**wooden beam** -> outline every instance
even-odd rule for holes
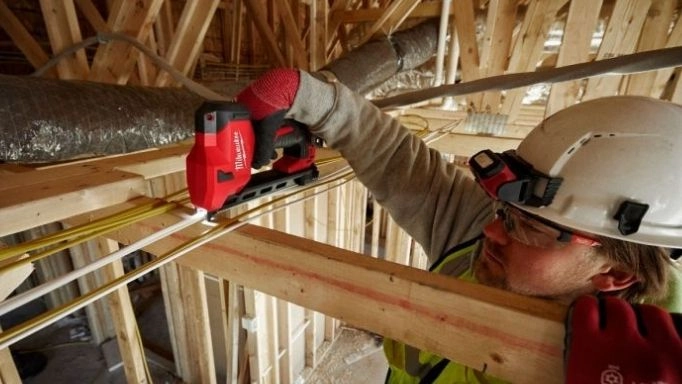
[[[22,382],[19,374],[12,357],[11,352],[9,348],[0,349],[0,384],[17,384]]]
[[[47,54],[40,46],[30,33],[26,29],[22,23],[7,6],[4,0],[0,0],[0,27],[2,27],[16,45],[26,57],[30,64],[36,69],[41,68],[49,59]],[[46,77],[56,77],[58,72],[53,68],[46,73]]]
[[[95,6],[91,0],[74,0],[76,5],[80,10],[83,15],[93,28],[98,32],[106,32],[111,31],[105,20]]]
[[[677,3],[675,0],[654,0],[644,22],[640,38],[637,47],[637,52],[659,49],[665,47],[668,37],[668,33]],[[650,71],[645,73],[630,75],[626,77],[627,83],[627,88],[625,93],[629,95],[637,95],[650,96],[653,92],[654,82],[656,78],[656,71]]]
[[[238,360],[240,347],[239,348],[240,340],[239,335],[241,328],[240,322],[241,314],[239,299],[240,289],[236,284],[220,279],[219,282],[219,291],[220,297],[223,333],[226,347],[226,370],[225,374],[226,382],[233,383],[237,382],[239,366]]]
[[[270,28],[257,0],[243,0],[243,4],[252,20],[256,29],[257,29],[260,36],[263,40],[273,58],[273,61],[278,65],[282,67],[286,67],[287,63],[278,45],[275,35]]]
[[[596,60],[614,57],[634,52],[645,19],[651,4],[651,0],[621,0],[616,2],[597,55]],[[602,76],[590,78],[587,82],[582,100],[584,101],[606,96],[612,96],[618,94],[620,83],[623,76],[610,75],[612,76]]]
[[[0,222],[0,236],[14,233],[114,204],[126,201],[134,197],[147,194],[148,190],[147,180],[160,175],[183,171],[185,167],[185,157],[189,149],[190,145],[180,145],[157,150],[145,151],[125,156],[108,158],[52,167],[44,167],[33,171],[4,176],[0,189],[3,197],[0,201],[0,215],[5,219]]]
[[[206,295],[206,289],[203,271],[180,265],[178,270],[180,287],[182,295],[182,305],[185,317],[185,329],[175,329],[181,332],[186,332],[186,339],[189,352],[188,359],[189,373],[182,378],[191,383],[216,384],[215,369],[215,363],[213,355]]]
[[[352,24],[366,22],[373,22],[379,19],[387,12],[387,8],[380,7],[378,8],[367,8],[355,10],[347,10],[340,12],[333,17],[338,19],[338,23]],[[416,5],[412,11],[406,15],[409,18],[430,18],[439,17],[442,11],[442,1],[429,1],[423,2],[415,1]],[[456,14],[451,8],[450,14]],[[460,2],[462,0],[457,0],[452,3]]]
[[[92,69],[89,80],[94,81],[119,84],[127,83],[135,67],[135,63],[140,53],[136,48],[127,42],[117,41],[112,41],[98,47],[93,60]],[[134,1],[117,0],[113,5],[107,23],[110,30],[114,32],[124,33],[142,42],[147,41],[154,20],[164,0],[154,0]]]
[[[167,53],[174,34],[174,29],[172,11],[172,6],[170,1],[164,1],[160,9],[157,17],[154,23],[154,29],[157,45],[158,52],[161,57],[166,56]]]
[[[40,0],[40,4],[53,54],[56,55],[76,44],[82,41],[80,28],[74,5],[73,0],[66,0],[62,1],[52,0]],[[73,54],[68,55],[57,62],[57,71],[61,79],[74,79],[81,80],[87,78],[90,70],[84,49],[81,49]]]
[[[560,383],[563,379],[563,349],[565,308],[557,303],[521,296],[484,286],[473,284],[380,260],[261,227],[245,226],[225,236],[220,237],[178,259],[178,263],[197,270],[210,271],[214,275],[326,314],[351,324],[444,356],[501,378],[521,383]],[[180,220],[178,216],[167,214],[125,228],[113,235],[115,240],[127,244]],[[188,240],[196,238],[207,229],[202,225],[196,225],[151,245],[146,251],[160,255]]]
[[[149,383],[152,377],[147,377],[146,358],[131,299],[127,286],[123,286],[108,296],[109,309],[116,329],[116,337],[124,368],[126,378],[129,383]],[[120,259],[102,269],[108,282],[123,275],[125,270]],[[97,253],[103,256],[115,252],[119,249],[118,243],[105,239],[98,239],[96,244],[98,248]]]
[[[371,26],[364,34],[359,43],[358,46],[362,45],[371,39],[374,35],[380,31],[383,31],[385,35],[390,35],[404,20],[419,3],[419,2],[412,0],[394,0],[391,4],[379,18]]]
[[[455,27],[457,31],[457,37],[460,49],[460,63],[461,81],[465,82],[475,80],[481,77],[479,53],[479,48],[476,35],[476,30],[473,0],[454,1],[450,6],[453,11]],[[466,98],[468,106],[477,99],[477,95],[471,95]]]
[[[21,379],[15,365],[9,348],[5,348],[0,351],[0,384],[9,383],[21,383]]]
[[[551,25],[555,21],[558,10],[566,4],[568,0],[533,0],[529,4],[520,30],[517,35],[506,73],[532,72],[537,69]],[[500,112],[508,116],[509,123],[515,121],[520,110],[522,101],[527,91],[527,87],[507,90]]]
[[[327,39],[328,33],[327,28],[329,7],[326,0],[313,0],[310,7],[310,22],[309,41],[310,63],[310,69],[314,71],[323,68],[327,63]]]
[[[335,0],[329,7],[329,14],[327,18],[327,35],[326,39],[327,43],[327,52],[331,51],[339,40],[338,36],[339,30],[342,26],[344,10],[350,6],[352,0]]]
[[[573,0],[570,4],[567,19],[562,38],[562,43],[559,49],[556,65],[558,67],[579,63],[587,62],[589,58],[591,43],[598,21],[602,0]],[[548,116],[575,103],[580,90],[581,81],[572,81],[553,84],[551,89],[545,113]]]
[[[682,81],[679,76],[682,76],[682,69],[678,68],[677,68],[675,72],[676,76],[675,82],[672,86],[672,90],[670,100],[675,103],[680,104],[682,104]]]
[[[660,98],[669,81],[675,69],[673,68],[666,68],[668,69],[663,69],[656,72],[656,77],[653,83],[652,92],[651,97]],[[682,18],[678,17],[677,21],[668,38],[665,47],[667,48],[671,47],[682,46]]]
[[[165,57],[168,62],[176,69],[186,76],[191,77],[190,71],[196,62],[203,48],[203,41],[207,30],[218,6],[219,0],[199,0],[186,2],[167,53]],[[155,86],[166,86],[173,83],[172,78],[167,72],[163,71],[156,77]]]
[[[480,77],[488,77],[503,74],[508,64],[508,60],[516,18],[516,11],[517,5],[515,0],[492,0],[489,5],[487,17],[485,34],[482,46],[480,65]],[[477,112],[496,113],[500,111],[501,91],[489,91],[471,98],[474,100],[474,108]]]
[[[292,57],[295,62],[297,67],[304,70],[308,70],[309,66],[308,53],[302,40],[301,39],[301,34],[296,22],[288,1],[284,0],[276,0],[277,7],[281,18],[281,24],[283,27],[286,37],[286,41],[291,49],[293,50]]]

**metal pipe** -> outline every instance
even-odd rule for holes
[[[449,18],[451,0],[444,0],[442,4],[438,37],[436,55],[436,62],[435,77],[432,86],[438,86],[442,84],[443,78],[445,48],[447,37],[447,33]]]

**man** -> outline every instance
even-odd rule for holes
[[[679,288],[666,289],[680,281],[679,272],[669,259],[668,248],[682,248],[682,206],[677,195],[682,188],[677,151],[682,145],[682,107],[645,98],[616,98],[584,103],[549,118],[527,136],[517,150],[500,154],[484,150],[471,159],[475,180],[445,160],[397,122],[339,83],[328,83],[302,71],[281,69],[269,72],[241,92],[237,100],[246,105],[258,122],[258,146],[266,145],[265,157],[253,159],[256,166],[268,163],[272,139],[284,116],[307,125],[312,133],[340,152],[353,168],[357,176],[395,221],[424,247],[433,271],[523,294],[571,303],[583,295],[619,296],[633,303],[649,300],[665,304],[668,311],[682,312]],[[682,382],[682,345],[676,318],[653,306],[636,307],[644,316],[633,315],[635,309],[619,299],[594,300],[587,297],[578,300],[568,330],[572,338],[568,356],[567,379],[571,384],[597,379],[609,368],[629,382]],[[492,383],[501,381],[467,367],[389,339],[384,346],[390,367],[387,383]],[[602,339],[599,348],[614,351],[609,355],[594,353],[590,342]],[[658,339],[641,342],[629,349],[630,340],[640,340],[643,333]],[[640,367],[629,360],[632,356],[652,361]],[[624,318],[623,322],[612,322],[612,314]]]

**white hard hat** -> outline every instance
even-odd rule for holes
[[[563,179],[550,204],[542,206],[517,205],[521,209],[572,229],[638,243],[682,249],[682,106],[661,100],[635,96],[617,96],[587,101],[565,109],[549,117],[529,133],[516,150],[516,154],[536,170],[549,176]]]

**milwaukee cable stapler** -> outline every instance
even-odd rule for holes
[[[186,159],[186,174],[189,193],[191,201],[196,207],[207,210],[210,218],[221,211],[253,199],[296,185],[304,185],[317,179],[318,171],[314,163],[315,157],[315,147],[307,130],[293,122],[287,122],[276,130],[274,148],[283,148],[283,156],[273,163],[271,170],[252,174],[251,164],[256,146],[256,137],[249,112],[244,105],[233,102],[219,102],[207,101],[195,113],[195,142]]]

